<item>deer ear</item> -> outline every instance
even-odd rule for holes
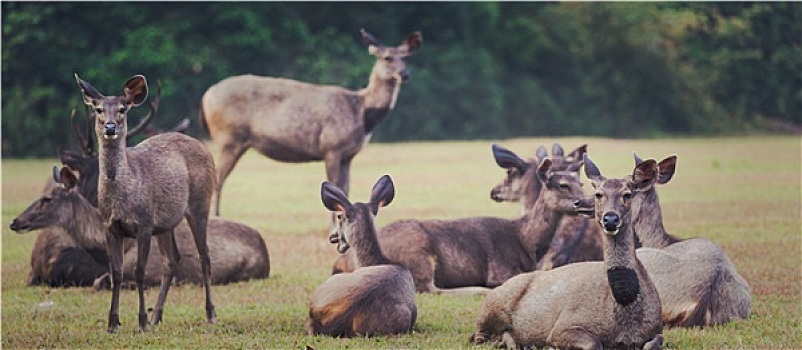
[[[676,162],[677,158],[676,154],[668,157],[661,161],[658,165],[658,169],[659,173],[657,181],[658,184],[665,184],[669,182],[673,176],[675,172]]]
[[[635,163],[636,166],[642,163],[644,160],[638,156],[635,152],[633,152],[633,156]]]
[[[383,175],[376,183],[371,191],[370,206],[375,216],[378,212],[379,208],[389,205],[392,201],[395,195],[393,182],[389,175]]]
[[[634,169],[630,182],[634,190],[643,191],[650,189],[654,184],[658,176],[658,167],[656,161],[651,159],[639,163]]]
[[[546,158],[541,163],[537,170],[537,175],[541,182],[545,184],[548,180],[549,172],[551,169],[552,162],[550,159]]]
[[[585,174],[587,178],[591,180],[593,187],[596,188],[604,181],[604,178],[601,174],[598,168],[586,154],[583,155],[583,160],[585,168]]]
[[[410,34],[398,47],[399,50],[408,54],[412,54],[419,49],[422,44],[423,39],[422,34],[419,30],[415,32]]]
[[[565,155],[565,161],[571,162],[577,164],[581,164],[583,160],[583,156],[587,153],[587,144],[583,144],[583,145],[570,152],[566,157]]]
[[[498,166],[505,169],[514,168],[518,169],[521,173],[525,173],[529,166],[530,165],[511,151],[503,147],[493,144],[491,148],[495,160]]]
[[[92,86],[87,82],[79,78],[78,73],[75,73],[76,82],[81,90],[83,96],[83,100],[86,105],[90,106],[94,106],[93,100],[99,100],[105,97],[101,94]]]
[[[136,107],[144,103],[147,98],[148,94],[148,90],[146,78],[142,75],[135,75],[126,82],[123,89],[123,97],[125,102],[130,106]]]
[[[62,167],[59,172],[59,178],[57,181],[63,185],[67,190],[71,189],[75,187],[77,183],[77,178],[73,172],[67,167]],[[57,167],[54,167],[54,172],[56,171]]]
[[[325,207],[331,211],[345,212],[352,207],[352,205],[345,194],[335,185],[327,181],[324,181],[321,186],[321,198]]]
[[[548,152],[546,148],[542,145],[540,146],[539,146],[536,152],[536,155],[538,162],[548,157]]]
[[[558,143],[554,143],[552,149],[552,157],[563,156],[564,156],[564,151],[563,147],[559,144]]]

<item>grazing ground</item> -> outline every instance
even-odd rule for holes
[[[138,347],[201,348],[385,348],[467,348],[483,298],[418,294],[419,319],[411,335],[362,339],[337,339],[307,335],[304,328],[308,297],[327,277],[338,252],[327,241],[328,214],[318,197],[324,174],[322,163],[281,164],[250,151],[239,163],[224,186],[222,216],[253,226],[261,232],[269,247],[272,269],[270,279],[213,287],[219,322],[213,326],[205,323],[202,288],[191,286],[172,287],[167,300],[163,323],[143,335],[137,328],[136,291],[124,291],[121,298],[121,330],[112,336],[105,332],[111,292],[96,292],[88,288],[53,289],[44,287],[24,287],[36,232],[20,235],[10,231],[7,224],[39,195],[56,160],[2,160],[2,348],[131,348]],[[677,172],[670,183],[658,188],[667,230],[680,237],[705,236],[721,245],[753,289],[753,310],[750,319],[705,329],[672,329],[664,331],[667,349],[762,348],[802,348],[800,304],[801,238],[801,149],[799,136],[767,136],[763,137],[616,140],[594,138],[516,139],[498,142],[524,157],[533,156],[538,145],[560,142],[567,150],[588,142],[590,156],[606,176],[624,176],[633,170],[632,151],[644,158],[662,158],[671,154],[678,154]],[[351,199],[365,202],[372,184],[383,174],[391,174],[397,188],[394,202],[380,211],[376,224],[380,226],[401,218],[454,218],[484,215],[514,218],[522,213],[519,204],[491,202],[488,192],[506,174],[493,162],[489,141],[371,144],[355,160],[352,168]],[[149,306],[154,305],[158,290],[149,290],[145,296]]]

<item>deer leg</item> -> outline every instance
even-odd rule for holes
[[[232,143],[225,143],[221,149],[220,162],[217,171],[217,183],[214,195],[214,201],[215,215],[220,216],[220,209],[221,193],[224,182],[231,172],[238,161],[248,148],[247,145]]]
[[[211,269],[207,239],[207,227],[208,215],[199,215],[191,216],[187,215],[186,219],[190,226],[199,256],[203,277],[203,283],[205,291],[206,313],[208,323],[216,323],[216,315],[215,308],[212,301],[211,294]]]
[[[123,254],[123,236],[109,231],[106,236],[111,278],[112,282],[112,298],[109,315],[108,326],[107,332],[112,333],[116,333],[120,325],[119,318],[119,300],[121,287],[123,280],[122,262]]]
[[[152,235],[149,230],[146,230],[137,232],[137,260],[135,272],[135,279],[137,287],[139,299],[139,326],[142,331],[147,331],[148,327],[147,314],[145,304],[145,298],[144,294],[145,286],[144,282],[147,260],[148,259]]]
[[[163,272],[160,291],[150,324],[155,325],[162,321],[163,308],[169,289],[172,283],[179,259],[176,246],[174,231],[170,231],[156,236],[160,252],[162,256]]]

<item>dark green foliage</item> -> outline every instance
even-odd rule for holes
[[[156,125],[168,128],[186,116],[192,119],[191,135],[205,137],[197,123],[198,103],[206,88],[227,76],[245,74],[270,75],[358,89],[366,85],[372,62],[357,32],[363,26],[387,45],[396,45],[411,31],[422,30],[425,42],[419,53],[408,61],[413,75],[399,96],[398,108],[378,127],[374,140],[382,141],[499,138],[520,136],[599,135],[618,137],[645,137],[666,134],[715,134],[761,130],[769,121],[799,127],[802,123],[802,3],[479,3],[278,2],[194,3],[166,2],[72,3],[2,2],[2,155],[7,156],[55,156],[57,147],[77,147],[69,126],[69,109],[82,105],[73,72],[94,83],[103,93],[119,93],[123,82],[135,73],[147,75],[153,92],[156,79],[163,81],[162,102]]]

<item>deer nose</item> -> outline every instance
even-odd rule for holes
[[[16,231],[19,229],[19,225],[17,219],[15,218],[14,220],[13,218],[9,226],[11,230]]]
[[[104,136],[107,138],[112,137],[116,137],[118,133],[117,130],[117,124],[112,122],[108,122],[104,124]]]
[[[501,202],[503,200],[500,196],[500,190],[497,188],[493,188],[491,191],[490,195],[491,199],[497,202]]]
[[[405,69],[399,73],[399,76],[403,79],[401,80],[406,81],[410,78],[410,74],[409,69]]]
[[[621,224],[621,220],[619,215],[615,213],[608,212],[603,216],[602,221],[605,230],[609,232],[614,232],[619,229]]]

